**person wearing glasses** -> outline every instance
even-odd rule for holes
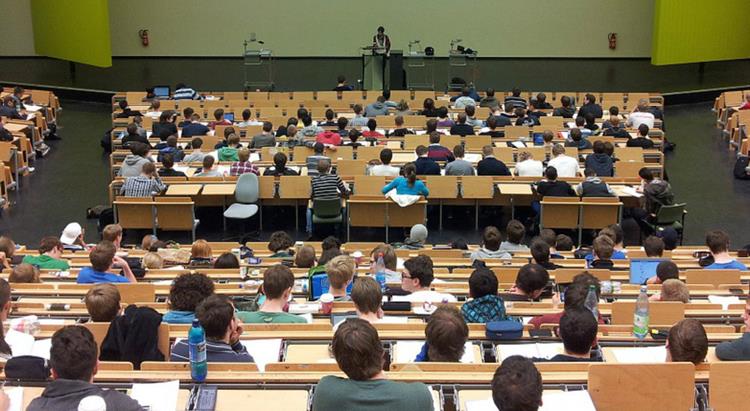
[[[430,286],[434,278],[433,269],[433,263],[430,257],[423,255],[419,255],[404,262],[404,268],[402,272],[402,290],[410,294],[398,296],[394,295],[392,301],[424,302],[435,303],[457,302],[456,297],[450,294],[442,293],[432,290]]]

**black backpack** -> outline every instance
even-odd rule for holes
[[[736,162],[734,166],[733,174],[736,179],[746,180],[750,179],[750,176],[746,170],[746,169],[750,164],[750,157],[742,155],[739,155]]]
[[[111,153],[112,151],[112,132],[115,128],[110,128],[110,129],[106,131],[101,139],[100,144],[106,153]]]

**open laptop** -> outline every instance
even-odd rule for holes
[[[235,116],[233,112],[225,112],[224,115],[224,119],[231,122],[234,122]]]
[[[630,261],[630,284],[636,284],[640,285],[645,283],[650,278],[656,275],[657,266],[665,259],[651,258],[632,258]]]
[[[160,99],[168,99],[170,96],[170,86],[165,86],[161,85],[163,86],[154,86],[154,96]]]

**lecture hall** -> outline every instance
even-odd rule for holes
[[[750,33],[748,1],[621,0],[432,2],[387,0],[374,4],[346,1],[0,0],[5,19],[0,31],[0,173],[0,410],[167,411],[269,409],[284,411],[750,411],[744,392],[750,389],[750,151]],[[463,27],[443,27],[455,14],[468,22]]]

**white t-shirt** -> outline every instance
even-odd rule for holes
[[[526,160],[516,164],[515,169],[515,176],[521,176],[542,177],[543,173],[543,165],[541,161],[535,160]]]
[[[436,291],[428,290],[422,290],[403,296],[393,296],[392,301],[424,302],[436,303],[440,303],[444,301],[451,302],[455,302],[457,301],[456,297],[450,294],[440,293]]]
[[[648,112],[632,112],[629,116],[627,121],[627,125],[632,128],[636,129],[642,124],[646,124],[650,129],[654,127],[655,118],[653,114]]]
[[[376,165],[371,167],[370,166],[369,174],[373,176],[398,176],[400,171],[398,167],[394,167],[389,165]]]
[[[556,157],[552,159],[548,162],[548,167],[554,167],[557,171],[559,177],[577,177],[579,170],[579,165],[578,161],[574,158],[563,154]]]

